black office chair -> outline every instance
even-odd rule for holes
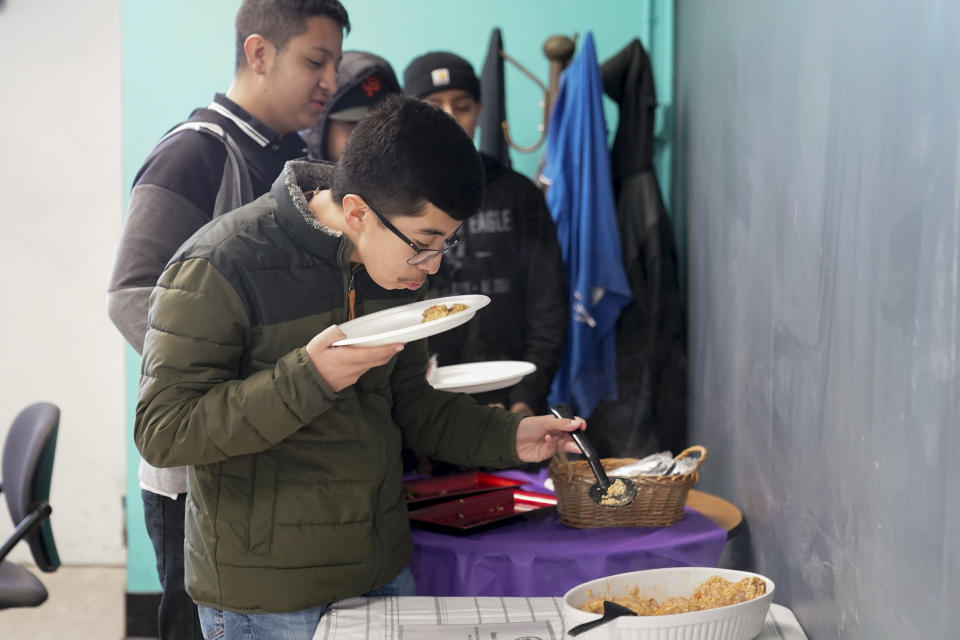
[[[58,407],[49,403],[37,403],[29,406],[19,413],[9,430],[3,450],[0,490],[5,496],[16,529],[0,548],[0,609],[16,607],[37,606],[47,600],[48,594],[42,583],[26,568],[6,560],[8,553],[20,540],[26,540],[39,569],[45,572],[54,571],[61,565],[50,525],[51,508],[48,502],[60,412]]]

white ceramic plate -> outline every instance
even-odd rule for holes
[[[375,346],[393,343],[404,343],[430,336],[456,327],[469,321],[479,309],[489,304],[490,298],[484,295],[463,295],[421,301],[369,314],[344,323],[338,326],[348,337],[335,342],[333,346],[361,345],[368,346]],[[423,310],[438,304],[450,305],[460,303],[468,305],[467,309],[432,321],[421,322]]]
[[[564,595],[563,615],[568,629],[583,622],[599,619],[602,615],[579,610],[580,606],[592,597],[625,595],[635,586],[646,596],[661,600],[677,596],[690,597],[698,586],[709,577],[716,575],[733,582],[752,576],[760,577],[767,583],[766,593],[758,598],[729,606],[687,613],[658,616],[624,616],[578,635],[578,640],[604,639],[618,640],[746,640],[754,638],[760,633],[774,594],[775,584],[768,578],[750,572],[707,567],[676,567],[626,573],[598,579],[574,587]]]
[[[536,370],[536,365],[532,363],[523,361],[488,361],[439,367],[428,379],[434,388],[450,391],[466,393],[481,393],[509,387],[517,383],[525,376]]]

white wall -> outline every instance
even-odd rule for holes
[[[4,437],[14,416],[27,404],[44,399],[60,406],[62,413],[51,495],[53,528],[63,562],[69,564],[123,564],[121,499],[125,474],[123,344],[105,314],[105,290],[122,221],[120,44],[121,28],[120,0],[93,0],[81,3],[62,0],[5,0],[0,6],[0,242],[0,438]],[[4,504],[0,517],[0,539],[5,539],[13,529]],[[11,559],[29,559],[25,548],[18,548]]]

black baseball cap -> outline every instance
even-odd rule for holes
[[[358,123],[371,107],[386,95],[402,92],[400,85],[389,62],[373,53],[356,51],[345,51],[337,75],[337,83],[340,88],[328,107],[327,119]]]
[[[407,95],[418,98],[422,98],[434,92],[452,89],[459,89],[469,92],[478,102],[480,98],[480,82],[471,64],[463,58],[455,54],[447,52],[431,52],[414,59],[406,68],[404,74],[404,89]]]

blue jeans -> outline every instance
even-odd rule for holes
[[[242,614],[199,605],[199,616],[205,640],[312,640],[321,618],[330,604],[324,604],[313,608],[285,613]],[[410,568],[406,568],[388,583],[363,595],[370,597],[377,596],[397,596],[416,595],[416,588]]]
[[[196,606],[185,590],[184,579],[184,522],[186,494],[181,494],[177,500],[141,490],[146,528],[155,552],[157,571],[162,590],[158,613],[158,630],[160,640],[202,640],[202,634]]]

